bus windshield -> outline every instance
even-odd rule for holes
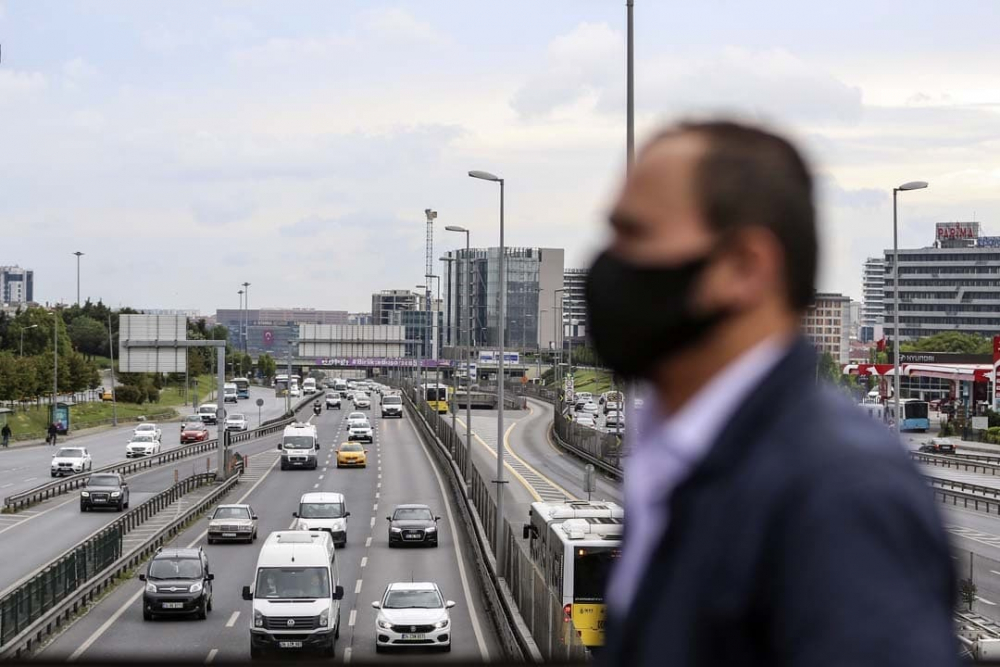
[[[574,604],[585,603],[603,603],[607,579],[614,563],[621,555],[620,547],[587,547],[574,549],[574,567],[573,598]]]
[[[907,419],[927,418],[929,408],[928,403],[920,401],[913,402],[905,403],[904,414]]]

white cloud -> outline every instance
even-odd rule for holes
[[[48,87],[48,78],[40,72],[27,72],[0,68],[0,107],[6,103],[13,103],[42,92]]]
[[[365,16],[364,25],[369,32],[385,40],[396,44],[405,43],[415,43],[425,45],[440,45],[451,40],[435,30],[430,23],[421,20],[401,8],[381,8],[369,11]]]

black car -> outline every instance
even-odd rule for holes
[[[212,608],[214,574],[210,572],[207,556],[201,548],[172,548],[159,550],[150,562],[146,573],[138,576],[145,584],[143,599],[143,621],[151,621],[157,615],[195,615],[204,621]]]
[[[944,438],[932,438],[929,442],[924,444],[919,447],[919,452],[939,454],[953,454],[956,452],[956,448],[954,444],[951,440]]]
[[[391,516],[386,517],[389,522],[388,541],[389,546],[392,547],[403,544],[420,544],[437,547],[438,543],[437,523],[441,520],[439,516],[435,516],[427,505],[413,504],[404,504],[396,507]]]
[[[118,512],[129,507],[129,491],[128,486],[123,477],[117,473],[100,473],[91,475],[81,493],[80,500],[80,507],[83,512],[98,508],[115,508]]]

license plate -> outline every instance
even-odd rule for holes
[[[302,644],[303,645],[301,641],[283,641],[279,643],[279,647],[285,649],[302,648]]]
[[[236,537],[236,533],[222,533],[222,537],[227,538],[234,538]]]
[[[403,634],[402,637],[405,640],[421,640],[425,639],[425,634]]]
[[[183,609],[183,603],[179,602],[166,602],[162,604],[164,609]]]
[[[106,499],[102,498],[97,498],[93,499],[94,504],[95,503],[102,503],[106,502]]]
[[[420,539],[420,535],[416,535],[408,534],[409,535],[404,535],[404,539],[414,540],[419,539]]]

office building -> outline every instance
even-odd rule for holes
[[[586,281],[589,269],[565,269],[563,276],[563,311],[564,339],[571,339],[574,347],[585,345],[587,329]]]
[[[560,315],[553,311],[552,302],[555,291],[563,286],[563,248],[506,248],[504,258],[505,287],[504,346],[509,349],[534,350],[540,347],[545,350],[558,344],[560,337]],[[446,262],[442,281],[445,335],[449,345],[464,345],[469,343],[465,289],[470,265],[472,273],[471,289],[473,318],[471,341],[474,347],[485,348],[499,345],[500,301],[499,270],[500,248],[473,248],[466,258],[465,248],[444,253],[454,261]]]
[[[350,313],[348,316],[348,323],[354,325],[369,325],[373,324],[373,318],[371,312],[366,312],[364,313]]]
[[[262,352],[285,354],[284,345],[295,336],[294,331],[299,324],[332,325],[348,325],[348,311],[330,310],[320,310],[309,308],[253,308],[244,310],[236,309],[217,309],[213,323],[209,317],[208,324],[219,324],[227,327],[229,331],[229,340],[235,342],[241,341],[241,324],[246,333],[246,343],[248,351],[254,358]]]
[[[849,311],[849,336],[852,341],[860,340],[861,319],[863,306],[861,302],[852,299],[850,302]]]
[[[866,259],[863,266],[862,285],[862,302],[861,327],[874,327],[881,324],[884,311],[884,291],[886,264],[883,258],[870,258]]]
[[[372,306],[371,315],[373,324],[380,325],[391,325],[392,313],[398,311],[408,311],[423,310],[426,299],[420,295],[410,290],[383,290],[372,295]]]
[[[0,300],[4,304],[12,305],[17,304],[25,304],[34,302],[33,277],[33,271],[25,269],[16,266],[0,266]]]
[[[990,337],[1000,334],[1000,237],[980,237],[978,222],[937,223],[935,239],[930,247],[899,250],[899,339],[906,341],[946,332],[958,332]],[[896,340],[894,294],[894,254],[892,249],[885,249],[884,330],[889,341]]]
[[[850,298],[841,294],[827,293],[816,293],[813,303],[804,314],[802,324],[804,334],[812,343],[819,354],[829,353],[838,364],[847,364],[850,360]]]

